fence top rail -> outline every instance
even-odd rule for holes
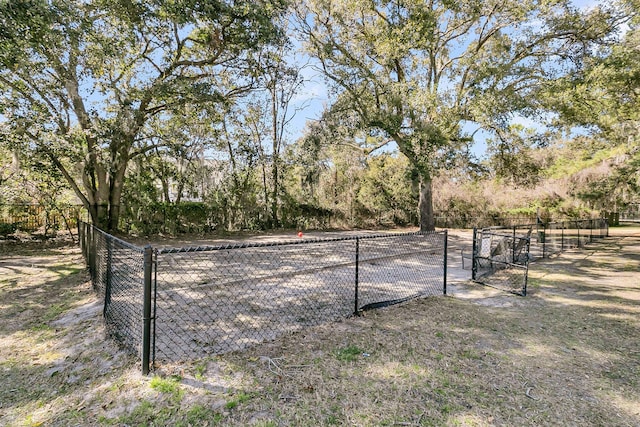
[[[503,231],[507,230],[511,231],[514,229],[535,228],[537,224],[538,225],[542,225],[543,224],[530,223],[527,223],[523,224],[517,224],[510,226],[495,226],[479,228],[477,229],[483,232]]]
[[[574,224],[579,223],[585,223],[593,221],[606,221],[606,219],[604,218],[586,218],[584,219],[577,219],[558,221],[544,223],[545,226],[554,225]]]
[[[521,228],[526,228],[531,227],[542,226],[546,227],[552,225],[561,225],[574,223],[583,223],[593,221],[606,221],[606,218],[583,218],[581,219],[569,219],[558,221],[543,222],[537,223],[521,224],[517,224],[510,226],[493,226],[489,227],[479,228],[478,229],[483,231],[504,230],[509,230]]]
[[[80,221],[81,224],[85,224],[90,227],[91,227],[96,231],[111,239],[120,245],[132,250],[142,253],[145,251],[145,248],[135,245],[117,237],[110,234],[91,224],[87,223],[83,221]]]
[[[45,207],[48,205],[45,205],[37,203],[1,203],[0,201],[0,206],[3,207]],[[83,206],[81,205],[69,203],[61,203],[57,204],[57,206],[65,208],[82,208]]]
[[[204,252],[250,248],[301,245],[332,242],[347,241],[394,237],[419,236],[434,235],[442,235],[446,234],[446,230],[442,231],[435,231],[423,232],[419,231],[406,233],[382,233],[367,235],[348,236],[336,238],[317,238],[301,240],[291,240],[279,242],[255,242],[233,243],[221,245],[209,245],[190,247],[156,248],[156,254],[163,254],[193,252]]]
[[[505,231],[503,230],[490,230],[482,229],[480,235],[483,236],[491,236],[512,239],[521,240],[525,240],[529,241],[531,240],[529,236],[523,235],[515,235],[515,236],[511,233],[498,232],[501,231]]]

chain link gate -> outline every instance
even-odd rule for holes
[[[608,237],[608,224],[606,219],[600,219],[574,220],[557,222],[516,225],[511,227],[493,227],[481,229],[473,228],[473,246],[470,254],[462,251],[462,261],[464,270],[466,261],[472,270],[472,280],[490,286],[505,290],[525,297],[527,291],[528,273],[529,262],[539,257],[545,258],[557,253],[573,248],[580,248],[596,239]]]
[[[531,229],[525,234],[518,234],[515,226],[510,234],[507,230],[485,229],[479,230],[474,227],[473,234],[472,265],[472,280],[520,295],[525,296],[527,291],[528,271],[530,256],[530,241]]]

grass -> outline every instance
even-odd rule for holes
[[[640,267],[632,262],[640,251],[640,239],[610,239],[583,251],[571,251],[549,260],[532,263],[527,298],[504,294],[499,309],[486,301],[436,297],[369,312],[362,316],[305,330],[248,350],[172,366],[160,366],[150,377],[142,377],[138,361],[121,352],[111,341],[106,342],[98,305],[94,316],[72,316],[93,306],[93,296],[76,250],[24,253],[19,267],[10,267],[0,257],[0,333],[0,419],[4,425],[207,426],[329,426],[333,425],[382,426],[586,425],[640,425],[640,342],[640,291],[637,284]]]
[[[181,379],[178,375],[167,379],[157,376],[153,376],[150,382],[150,387],[162,393],[172,394],[180,397],[182,391],[179,385]]]
[[[243,392],[239,392],[238,394],[232,397],[232,399],[226,402],[225,407],[228,410],[230,410],[238,407],[239,405],[248,401],[252,398],[251,397],[250,395]]]
[[[349,346],[341,348],[335,351],[335,356],[339,361],[348,362],[354,362],[368,354],[358,347],[353,345],[349,345]]]

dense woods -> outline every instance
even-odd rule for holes
[[[637,0],[595,3],[589,6],[567,0],[479,1],[359,1],[347,0],[166,2],[144,1],[0,0],[0,205],[39,204],[54,210],[69,205],[82,205],[88,219],[106,229],[145,234],[248,229],[399,226],[417,225],[426,230],[445,225],[444,220],[511,216],[582,217],[613,210],[637,209],[640,199],[640,36]],[[328,99],[314,100],[313,86],[321,82]],[[314,104],[323,103],[322,111],[314,118]]]

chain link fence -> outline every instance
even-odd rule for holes
[[[143,311],[144,263],[145,249],[135,246],[102,231],[96,227],[80,221],[78,225],[80,247],[87,263],[93,288],[96,293],[104,302],[103,312],[107,334],[132,353],[143,356]]]
[[[236,350],[276,338],[285,333],[347,317],[362,311],[398,303],[417,297],[446,293],[447,232],[388,234],[331,239],[301,240],[289,242],[177,248],[138,248],[82,222],[79,227],[81,246],[90,270],[94,289],[105,301],[105,320],[109,334],[141,356],[144,374],[155,362],[173,362]]]
[[[250,244],[210,247],[158,249],[156,262],[157,270],[154,360],[161,361],[181,360],[241,349],[257,343],[274,339],[284,333],[350,316],[360,311],[400,302],[420,296],[444,294],[446,290],[446,233],[416,233],[263,244]]]
[[[446,213],[436,213],[434,220],[437,228],[460,228],[464,229],[481,228],[498,227],[505,228],[533,222],[536,220],[536,215],[495,215],[488,214],[483,216],[469,215],[458,215]]]
[[[580,248],[596,239],[603,238],[608,236],[608,223],[606,219],[602,218],[598,219],[593,219],[555,222],[538,225],[534,245],[536,254],[542,257],[548,257],[554,254],[573,248]]]
[[[510,227],[493,227],[473,230],[473,247],[471,253],[462,252],[463,266],[472,270],[472,280],[524,296],[527,291],[528,269],[529,262],[540,257],[544,258],[569,249],[582,247],[595,239],[608,237],[608,226],[607,219],[596,219],[576,220],[557,222],[514,225]]]

